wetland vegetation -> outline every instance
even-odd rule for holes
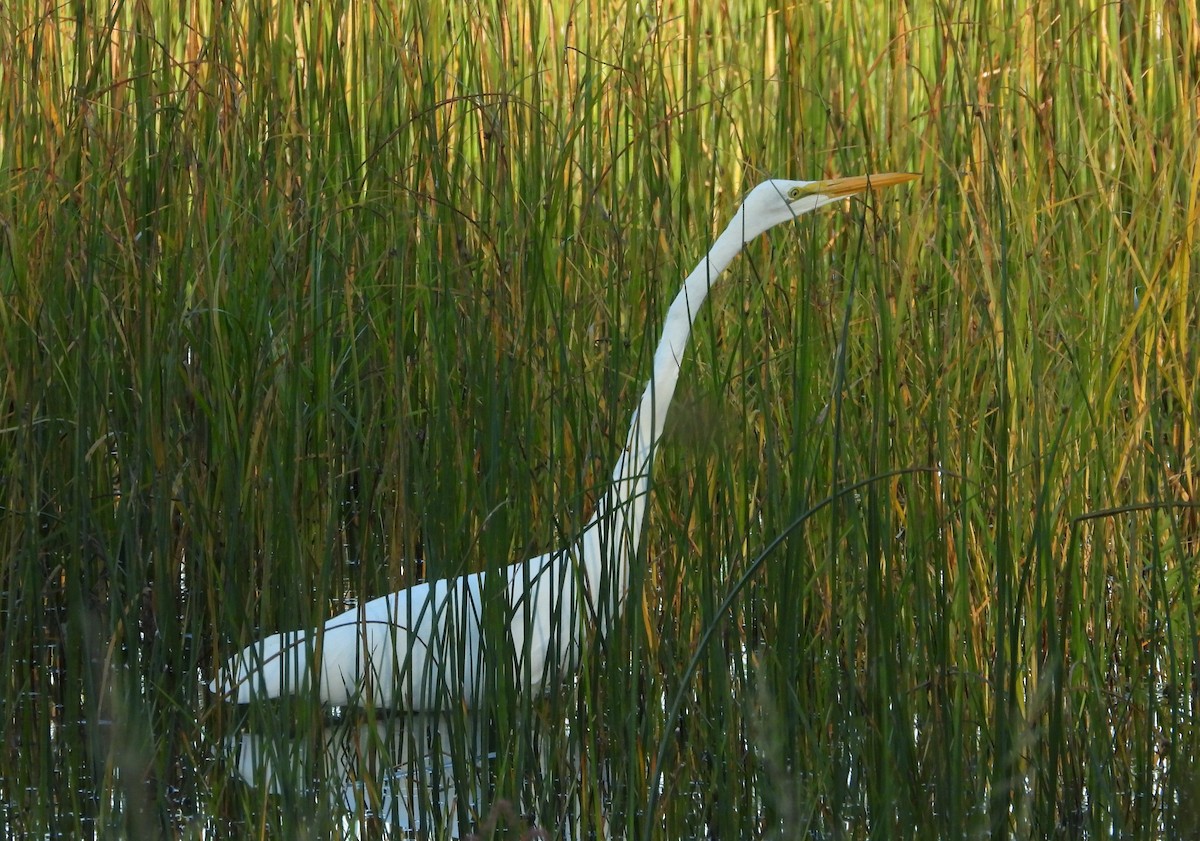
[[[803,179],[909,169],[920,182],[805,218],[746,249],[700,318],[656,468],[647,532],[624,617],[559,691],[536,699],[496,690],[444,772],[480,788],[456,829],[496,838],[572,832],[583,838],[1195,837],[1198,825],[1197,446],[1200,12],[1194,0],[1094,3],[883,2],[741,3],[183,3],[9,1],[0,11],[0,819],[4,837],[402,837],[386,811],[386,760],[355,763],[349,786],[314,762],[276,763],[276,785],[246,785],[228,748],[249,729],[286,760],[285,743],[316,753],[348,715],[360,732],[404,730],[403,719],[378,710],[326,710],[302,698],[243,709],[217,701],[205,686],[226,657],[261,634],[314,626],[349,605],[421,580],[498,567],[564,544],[584,523],[624,439],[666,304],[748,189],[767,175]],[[389,740],[367,735],[351,746],[374,756]]]

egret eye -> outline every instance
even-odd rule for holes
[[[804,195],[803,187],[797,186],[790,189],[788,193],[788,197],[789,201],[795,201],[799,199]]]

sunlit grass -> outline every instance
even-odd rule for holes
[[[203,690],[223,658],[261,633],[314,626],[345,604],[420,580],[499,566],[563,544],[583,524],[619,450],[667,302],[747,189],[762,177],[920,171],[917,185],[806,218],[746,250],[700,320],[658,463],[644,554],[624,618],[559,694],[529,700],[499,682],[478,722],[492,780],[478,807],[516,837],[529,823],[635,838],[957,837],[966,835],[1184,837],[1195,829],[1197,658],[1197,237],[1200,218],[1197,4],[740,4],[493,7],[475,4],[45,4],[16,0],[0,9],[0,653],[4,670],[0,824],[9,836],[326,836],[344,820],[321,768],[289,767],[278,790],[243,785],[220,747],[244,725],[316,747],[332,724],[305,699],[240,712]],[[385,829],[364,806],[350,818],[365,837]],[[378,805],[377,767],[357,769]]]

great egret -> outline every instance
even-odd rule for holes
[[[864,190],[903,183],[919,177],[904,172],[814,181],[767,180],[752,190],[707,254],[687,278],[670,307],[654,357],[652,375],[631,420],[627,441],[614,469],[611,482],[579,538],[570,545],[493,573],[505,576],[501,586],[486,591],[505,595],[508,641],[483,640],[482,606],[487,571],[424,583],[369,601],[328,620],[322,628],[271,635],[235,655],[211,683],[212,690],[239,703],[315,689],[323,702],[334,705],[371,702],[376,706],[413,711],[437,711],[460,705],[475,708],[485,673],[482,662],[485,645],[498,652],[511,643],[516,677],[534,692],[574,667],[588,626],[604,631],[621,610],[627,592],[630,560],[636,555],[646,507],[651,466],[676,385],[693,322],[711,287],[746,243],[775,226]]]

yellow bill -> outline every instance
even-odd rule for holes
[[[908,182],[919,178],[920,174],[910,173],[880,173],[860,176],[843,177],[813,182],[807,186],[805,192],[833,197],[851,196],[866,191]]]

